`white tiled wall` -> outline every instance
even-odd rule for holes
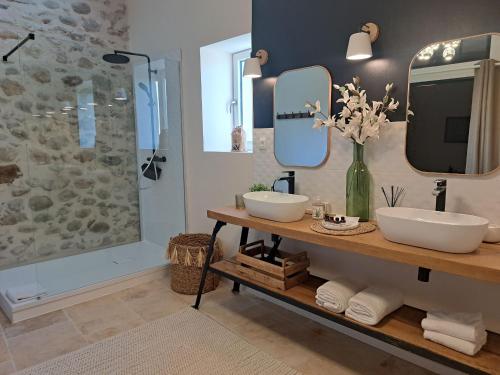
[[[340,136],[338,131],[332,130],[331,154],[324,165],[315,169],[299,168],[288,168],[279,165],[274,157],[273,142],[273,129],[255,129],[254,136],[256,146],[254,152],[254,181],[269,184],[284,170],[291,169],[296,170],[296,192],[313,198],[319,195],[322,200],[330,201],[334,210],[340,213],[345,213],[345,178],[346,172],[352,161],[352,143]],[[372,176],[371,209],[386,206],[385,200],[381,191],[381,186],[399,185],[405,187],[407,191],[403,202],[404,206],[433,209],[435,202],[432,192],[437,175],[425,175],[414,170],[407,161],[405,155],[406,122],[395,122],[387,125],[383,131],[379,140],[369,141],[365,147],[365,161]],[[448,180],[447,203],[447,210],[480,215],[488,218],[491,222],[500,224],[500,173],[494,173],[483,177],[445,176]],[[261,138],[265,138],[265,150],[259,147]]]
[[[465,278],[432,271],[430,283],[417,282],[417,267],[388,262],[369,257],[327,249],[295,241],[284,240],[283,246],[290,250],[307,250],[311,256],[311,272],[328,279],[337,274],[343,274],[357,279],[368,285],[374,284],[391,285],[400,289],[405,295],[405,304],[426,310],[442,308],[458,311],[479,311],[483,312],[488,329],[500,333],[500,301],[498,297],[498,284],[484,283]],[[406,131],[404,121],[388,124],[382,133],[380,140],[367,144],[365,148],[365,161],[372,175],[372,209],[386,205],[385,200],[380,189],[381,185],[390,186],[391,184],[404,186],[408,189],[402,205],[421,208],[434,209],[435,200],[432,194],[435,176],[427,176],[413,170],[407,163],[404,150]],[[332,131],[332,144],[330,157],[324,165],[316,169],[293,168],[296,172],[297,186],[297,193],[314,197],[318,195],[324,200],[330,201],[334,210],[340,213],[345,212],[345,177],[347,169],[352,161],[352,145],[337,132]],[[491,222],[500,223],[500,172],[482,177],[464,177],[448,176],[447,210],[475,214],[489,218]],[[273,148],[273,129],[256,129],[254,133],[254,181],[269,184],[284,170],[291,169],[279,165],[275,160]],[[261,146],[261,138],[265,138],[263,149]]]

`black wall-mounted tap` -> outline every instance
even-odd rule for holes
[[[287,176],[285,177],[281,177],[275,180],[272,187],[272,191],[276,191],[275,188],[275,184],[280,181],[287,181],[288,185],[288,189],[287,193],[290,194],[295,194],[295,172],[293,171],[286,171],[282,172],[287,174]]]
[[[435,182],[436,186],[433,191],[433,194],[436,198],[436,203],[435,210],[444,212],[446,207],[446,200],[447,184],[447,180],[443,179],[436,179]]]

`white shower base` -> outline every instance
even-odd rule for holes
[[[167,264],[164,248],[153,243],[143,241],[82,254],[0,271],[0,306],[8,318],[13,322],[17,322],[119,291],[139,284],[163,277],[166,271]],[[49,293],[40,299],[14,304],[5,296],[5,292],[8,288],[37,282],[41,284]]]

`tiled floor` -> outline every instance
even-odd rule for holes
[[[226,282],[216,291],[206,295],[202,302],[201,311],[217,320],[227,328],[242,336],[251,343],[305,374],[317,375],[328,374],[342,375],[353,374],[398,374],[413,375],[430,373],[422,369],[379,350],[373,348],[248,293],[244,291],[238,296],[229,291],[230,285]],[[193,296],[178,295],[170,290],[168,276],[165,278],[92,301],[13,325],[12,326],[0,312],[0,375],[8,374],[66,353],[185,308],[193,303]]]

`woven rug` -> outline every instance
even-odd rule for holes
[[[105,375],[110,374],[119,375],[157,375],[161,374],[192,375],[200,374],[235,375],[241,374],[246,375],[262,374],[269,375],[298,375],[298,372],[262,352],[205,315],[193,309],[189,308],[180,312],[142,326],[122,334],[91,345],[17,373],[17,375]]]

